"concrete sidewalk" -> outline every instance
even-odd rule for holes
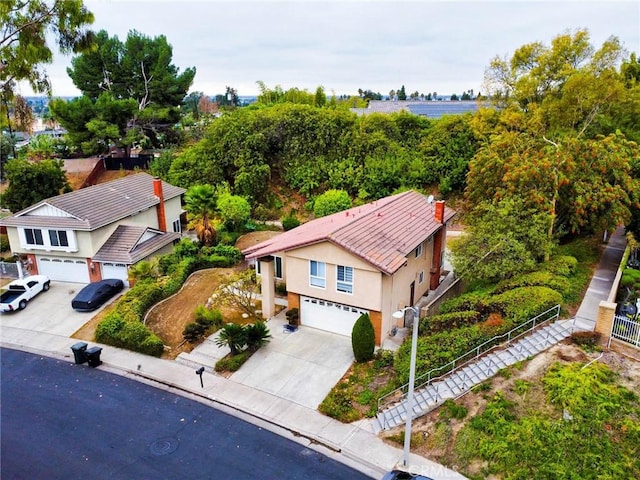
[[[615,301],[615,292],[613,292],[613,299],[609,298],[612,294],[611,290],[627,244],[625,233],[625,228],[621,226],[617,229],[604,246],[599,262],[594,272],[589,285],[578,310],[575,317],[575,325],[578,330],[594,330],[597,318],[600,301]]]
[[[101,359],[104,363],[99,368],[121,375],[152,383],[156,386],[189,396],[281,434],[285,433],[293,439],[319,451],[375,478],[380,478],[384,473],[402,462],[402,450],[386,444],[372,432],[367,419],[350,424],[344,424],[321,414],[315,410],[266,392],[252,388],[208,372],[203,373],[204,388],[200,384],[200,379],[192,368],[174,361],[160,359],[113,347],[91,343],[103,347]],[[73,354],[70,347],[78,340],[63,336],[9,326],[3,326],[0,332],[0,345],[41,355],[73,361]],[[428,476],[435,480],[462,479],[466,477],[417,455],[411,455],[411,471]],[[90,368],[79,364],[78,369]]]

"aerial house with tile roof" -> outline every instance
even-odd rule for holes
[[[349,336],[356,320],[363,313],[369,313],[376,335],[376,344],[380,345],[396,324],[391,315],[396,310],[414,304],[420,297],[439,285],[444,252],[447,225],[455,215],[455,211],[445,206],[444,200],[435,202],[416,191],[408,191],[314,220],[242,251],[246,258],[256,263],[262,278],[262,298],[263,317],[268,318],[275,313],[274,292],[276,280],[286,283],[289,309],[298,307],[301,325],[313,327]]]
[[[129,267],[137,262],[172,250],[174,242],[180,238],[181,195],[186,191],[145,173],[138,173],[109,182],[92,186],[43,200],[0,221],[6,227],[11,248],[14,253],[26,258],[30,273],[48,275],[52,280],[85,283],[107,278],[119,278],[127,283]]]

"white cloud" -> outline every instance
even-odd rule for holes
[[[593,1],[495,1],[415,1],[411,2],[349,1],[318,2],[300,1],[278,2],[85,0],[86,4],[96,17],[95,30],[104,29],[124,40],[128,31],[134,29],[150,36],[164,34],[173,46],[173,63],[181,69],[194,66],[198,69],[192,89],[212,94],[223,93],[226,85],[234,86],[242,96],[257,93],[256,81],[261,80],[271,87],[276,86],[305,88],[312,91],[320,84],[329,92],[354,94],[360,88],[388,93],[404,84],[407,91],[459,93],[470,88],[480,90],[485,68],[493,56],[508,55],[523,44],[538,41],[548,44],[553,37],[568,30],[588,28],[593,45],[598,46],[611,35],[617,35],[629,51],[640,52],[640,7],[637,1]],[[55,63],[48,68],[55,95],[74,95],[78,93],[65,71],[70,59],[56,56]],[[23,86],[23,95],[31,91]]]

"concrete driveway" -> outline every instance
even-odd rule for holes
[[[308,327],[300,327],[295,333],[283,333],[283,326],[286,322],[283,315],[270,319],[267,324],[273,337],[269,344],[259,350],[236,372],[231,376],[230,380],[261,390],[310,408],[316,409],[332,388],[346,372],[354,360],[350,338]]]
[[[93,312],[77,312],[71,308],[71,300],[85,284],[52,281],[49,291],[41,293],[31,300],[24,310],[0,314],[0,327],[11,327],[44,332],[69,337],[87,322],[92,319],[95,314],[100,311],[103,307]]]

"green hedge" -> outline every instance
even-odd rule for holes
[[[228,356],[221,359],[216,362],[214,369],[217,372],[234,372],[238,370],[251,356],[251,352],[245,351],[232,356]]]
[[[570,291],[571,285],[570,281],[564,276],[560,274],[555,274],[550,271],[538,271],[524,274],[523,274],[501,282],[497,286],[495,292],[497,294],[503,293],[509,290],[521,287],[540,286],[545,286],[557,291],[563,296]],[[562,257],[565,258],[573,258],[571,257]]]
[[[466,353],[474,347],[491,338],[493,334],[484,330],[478,325],[474,325],[447,332],[440,332],[432,335],[419,337],[417,343],[416,368],[416,376],[422,375],[435,368],[443,366],[460,356]],[[401,383],[408,382],[409,373],[411,346],[411,341],[405,341],[398,350],[394,363],[394,367]]]
[[[420,320],[419,331],[420,335],[427,335],[445,331],[449,331],[477,323],[483,319],[479,311],[472,310],[467,311],[459,311],[435,315],[425,317]]]
[[[524,322],[535,316],[556,305],[561,304],[563,300],[562,295],[549,287],[536,286],[534,287],[521,287],[510,290],[498,295],[495,295],[488,299],[487,306],[493,311],[500,312],[507,321],[514,325]]]
[[[492,289],[488,290],[479,290],[466,293],[450,299],[442,303],[438,312],[442,314],[465,311],[477,311],[483,313],[486,309],[486,303],[492,293]]]

